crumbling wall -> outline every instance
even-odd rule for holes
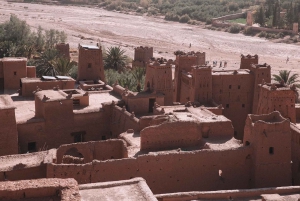
[[[119,106],[115,105],[112,110],[112,115],[110,125],[111,134],[113,138],[119,137],[118,136],[118,135],[128,130],[128,129],[132,129],[136,131],[139,131],[139,119],[137,119],[134,115],[127,112],[125,108],[120,108]]]
[[[161,193],[165,193],[200,190],[238,189],[249,188],[250,172],[251,160],[246,157],[251,154],[251,149],[245,147],[237,149],[218,151],[205,150],[193,152],[187,152],[171,153],[152,155],[145,155],[135,158],[131,158],[119,160],[99,161],[83,165],[61,165],[49,164],[47,170],[47,177],[50,178],[54,177],[63,178],[73,177],[80,183],[88,183],[123,180],[138,177],[143,177],[154,194]],[[218,176],[221,169],[222,175]]]
[[[195,122],[183,122],[177,121],[175,122],[166,122],[160,125],[147,127],[140,132],[141,139],[141,150],[165,150],[183,147],[190,147],[200,145],[202,136],[200,125]]]
[[[46,164],[40,164],[39,166],[31,167],[27,167],[23,164],[21,163],[16,165],[15,165],[12,170],[6,171],[1,171],[0,174],[0,181],[16,181],[20,180],[33,179],[46,178],[46,168],[47,168]]]
[[[62,163],[63,156],[69,152],[67,151],[74,150],[75,150],[82,155],[84,159],[84,163],[88,163],[94,160],[120,159],[123,158],[128,157],[126,146],[125,142],[123,140],[115,139],[113,140],[99,141],[79,143],[69,144],[60,146],[57,150],[57,164]]]

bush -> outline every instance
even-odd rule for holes
[[[268,34],[264,31],[263,31],[259,33],[258,36],[259,37],[266,37],[267,35]]]
[[[244,31],[244,34],[247,35],[253,35],[254,33],[253,29],[251,28],[253,27],[246,27]]]
[[[191,20],[190,19],[190,18],[186,13],[185,15],[181,16],[179,20],[180,23],[186,23]]]
[[[239,25],[235,24],[233,26],[232,24],[229,28],[229,32],[232,33],[239,33],[241,29]]]
[[[232,11],[236,11],[240,8],[239,7],[237,3],[230,2],[228,6],[229,10]]]
[[[165,20],[172,21],[179,21],[179,16],[173,13],[167,13],[165,16]]]

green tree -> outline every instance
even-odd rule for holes
[[[55,49],[48,49],[41,53],[39,58],[35,61],[36,69],[36,73],[38,77],[40,77],[44,75],[56,76],[57,74],[57,72],[54,66],[56,60],[58,59],[59,55],[58,51]]]
[[[255,22],[261,25],[261,26],[265,26],[265,20],[266,22],[265,15],[265,11],[263,6],[260,6],[259,10],[258,10],[255,18]]]
[[[289,7],[287,11],[286,18],[286,22],[288,27],[291,28],[292,28],[292,27],[294,20],[294,12],[293,3],[291,2]]]
[[[144,81],[146,70],[146,68],[142,67],[136,67],[138,68],[134,68],[131,72],[136,82],[137,86],[136,85],[137,89],[136,89],[139,93],[144,87]]]
[[[71,76],[72,71],[73,73],[73,68],[75,68],[75,64],[72,62],[70,62],[70,60],[63,57],[59,57],[57,58],[51,62],[54,68],[58,75],[67,76]]]
[[[280,19],[280,6],[278,1],[277,0],[274,6],[273,13],[273,27],[277,27],[279,25]]]
[[[111,68],[112,69],[121,71],[124,70],[126,64],[127,56],[125,55],[125,51],[123,50],[119,47],[110,47],[106,52],[106,57],[104,60],[104,67],[107,69]]]
[[[281,84],[291,85],[292,84],[296,84],[294,85],[298,88],[300,88],[300,85],[296,83],[300,82],[299,81],[298,79],[299,75],[296,73],[291,75],[291,71],[285,70],[281,70],[278,75],[274,74],[272,76],[274,81],[275,81]]]

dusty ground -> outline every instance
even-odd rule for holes
[[[85,44],[96,44],[99,40],[104,47],[115,46],[120,46],[124,48],[129,56],[133,58],[133,48],[141,45],[153,46],[155,51],[155,56],[171,58],[174,59],[173,51],[178,50],[184,50],[205,51],[207,54],[207,60],[228,61],[228,68],[237,68],[240,60],[240,54],[258,54],[260,57],[260,63],[269,63],[273,68],[273,73],[281,69],[291,69],[292,71],[300,73],[300,50],[299,46],[272,42],[257,37],[245,36],[241,34],[233,34],[208,30],[197,26],[164,21],[163,19],[143,16],[128,15],[96,8],[34,4],[18,3],[8,3],[4,0],[0,0],[0,22],[7,20],[11,13],[15,14],[20,18],[27,21],[34,29],[40,25],[46,29],[54,28],[60,30],[64,30],[68,35],[68,41],[72,48],[76,48],[78,43]],[[286,65],[286,59],[288,55],[290,60]],[[189,49],[189,43],[193,45]],[[81,35],[86,39],[81,39]]]

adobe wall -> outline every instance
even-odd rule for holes
[[[127,112],[125,108],[120,108],[120,107],[116,105],[114,106],[113,106],[111,119],[110,123],[110,127],[112,138],[117,138],[119,135],[120,134],[128,130],[128,129],[132,129],[135,131],[139,131],[139,119],[138,119],[134,116],[131,113]]]
[[[67,58],[65,59],[70,59],[70,57],[69,44],[61,43],[60,44],[56,44],[56,48],[58,51],[60,55],[61,56]]]
[[[3,62],[0,58],[0,78],[4,78],[3,66]]]
[[[219,72],[214,72],[212,76],[212,97],[215,102],[224,106],[223,115],[231,120],[234,128],[234,137],[238,139],[242,139],[243,137],[245,121],[248,114],[251,113],[252,106],[253,90],[253,79],[251,75],[244,71],[240,73],[238,71],[235,75],[233,70],[227,73]]]
[[[247,54],[249,55],[244,55],[242,54],[241,56],[240,69],[248,69],[250,70],[251,65],[254,64],[258,64],[258,55],[252,55],[254,56]]]
[[[132,97],[128,97],[127,101],[125,100],[126,103],[128,108],[128,111],[133,112],[136,114],[145,114],[149,113],[149,99],[155,99],[155,102],[160,105],[164,105],[164,96],[163,96],[159,94],[148,94],[150,95]]]
[[[84,163],[88,163],[93,161],[94,160],[101,160],[116,159],[120,159],[128,157],[128,155],[125,142],[123,140],[115,139],[114,140],[98,141],[93,141],[82,143],[77,143],[64,145],[60,146],[57,150],[57,164],[63,163],[63,156],[67,154],[69,150],[73,149],[76,150],[83,155],[84,161]]]
[[[30,179],[36,179],[45,178],[47,177],[46,172],[47,166],[46,164],[42,164],[38,166],[34,167],[27,167],[20,163],[20,165],[15,166],[14,169],[10,170],[11,171],[0,172],[0,181],[14,181]]]
[[[201,103],[207,103],[212,101],[212,68],[209,66],[193,66],[192,73],[192,87],[190,96],[190,101],[195,102],[193,101],[197,101]]]
[[[146,127],[140,133],[141,146],[140,147],[141,150],[165,150],[174,149],[182,147],[191,147],[200,145],[202,137],[201,128],[200,124],[196,122],[186,122],[177,121],[173,122],[166,122],[159,125]]]
[[[26,67],[27,60],[24,58],[16,58],[14,61],[14,57],[12,60],[9,59],[5,61],[4,59],[3,61],[3,65],[4,85],[4,89],[9,90],[18,90],[20,87],[20,79],[25,77],[27,76]]]
[[[37,90],[37,86],[39,89],[46,90],[50,90],[54,88],[55,87],[59,86],[59,89],[74,89],[75,87],[75,80],[64,80],[46,81],[42,81],[38,79],[35,80],[37,80],[36,82],[32,81],[28,82],[25,80],[31,80],[24,78],[26,79],[22,79],[22,86],[21,88],[22,92],[22,96],[28,97],[30,96],[34,96],[34,94],[33,92]]]
[[[267,114],[275,110],[280,112],[282,116],[286,117],[286,118],[290,119],[291,122],[295,123],[296,121],[295,97],[295,93],[294,91],[284,87],[284,88],[273,89],[269,86],[264,85],[260,85],[259,103],[256,112],[256,114]]]
[[[292,158],[292,184],[295,185],[300,185],[300,129],[294,124],[292,123],[290,124],[291,128],[291,138]]]
[[[170,117],[167,115],[152,115],[150,116],[144,116],[140,117],[139,122],[139,130],[141,130],[149,126],[158,125],[169,120]]]
[[[102,51],[101,47],[98,47],[94,49],[86,48],[80,45],[79,46],[78,67],[78,74],[77,81],[86,80],[101,80],[106,83],[104,72],[103,60],[102,55]]]
[[[55,197],[56,199],[68,201],[68,200],[77,201],[81,201],[77,182],[73,179],[69,178],[70,179],[47,179],[29,180],[10,182],[12,181],[0,182],[0,200],[21,200],[26,199],[26,200],[31,198],[35,200],[43,200],[50,199]]]
[[[267,187],[286,186],[291,185],[292,180],[291,163],[291,139],[290,122],[286,119],[282,117],[278,111],[275,111],[271,113],[263,115],[248,115],[246,122],[245,128],[244,145],[251,146],[253,147],[253,158],[254,164],[253,173],[254,177],[252,181],[252,187],[260,188],[263,187]]]
[[[15,109],[4,109],[0,108],[0,156],[6,155],[17,154],[18,154],[18,135],[15,117]]]
[[[296,116],[296,120],[299,119],[300,119],[300,104],[295,104]]]
[[[36,67],[34,66],[29,66],[25,67],[27,68],[27,77],[30,78],[35,78],[36,76]]]
[[[123,180],[138,177],[143,177],[154,194],[176,192],[210,190],[226,189],[249,188],[251,159],[246,159],[249,154],[251,154],[251,149],[247,148],[218,151],[205,150],[192,152],[184,152],[163,154],[147,155],[140,156],[136,158],[131,158],[119,160],[101,161],[95,161],[91,163],[83,165],[65,165],[49,164],[47,170],[47,177],[51,178],[55,177],[62,178],[74,177],[80,184],[88,183]],[[219,170],[222,170],[222,177],[219,176]]]
[[[192,89],[191,86],[191,82],[192,80],[185,75],[183,74],[180,75],[182,76],[178,79],[180,79],[180,83],[181,87],[179,91],[180,92],[180,96],[178,100],[178,102],[179,102],[183,104],[184,104],[189,101],[190,101],[191,97],[191,93]]]

